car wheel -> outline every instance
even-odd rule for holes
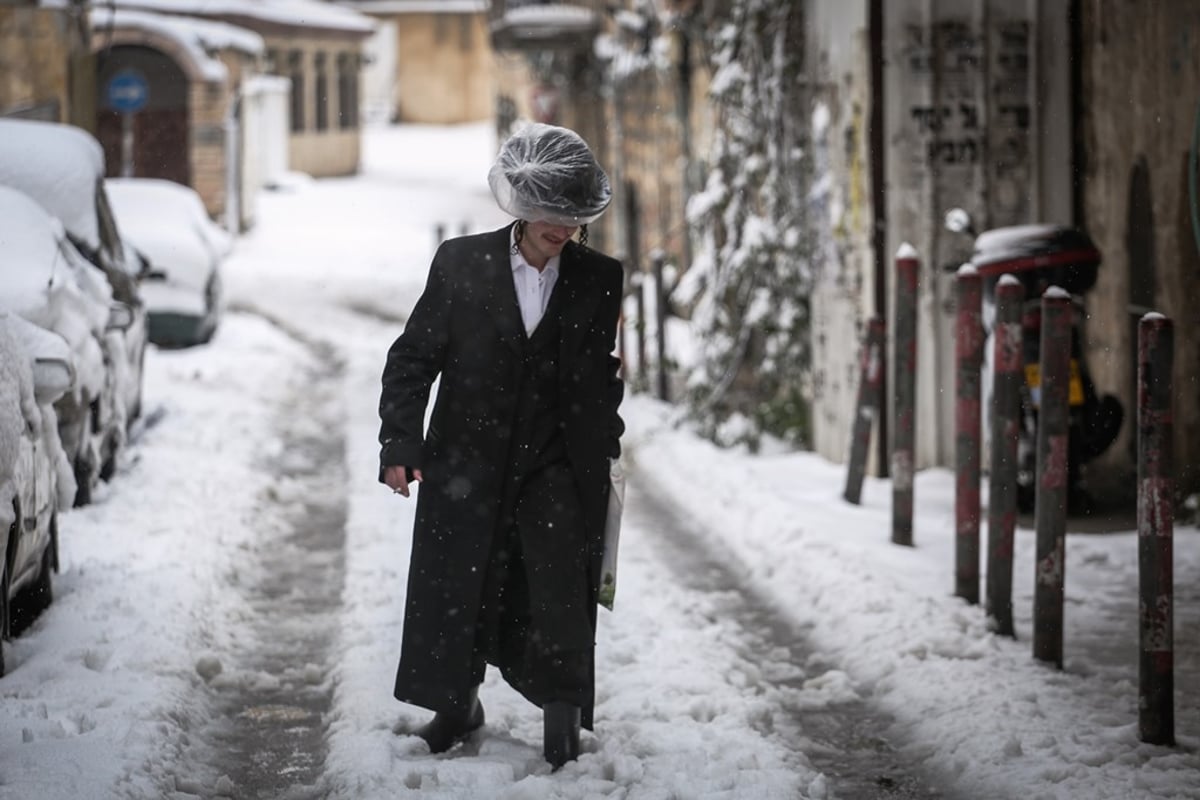
[[[92,497],[91,471],[86,465],[81,457],[77,457],[74,466],[74,471],[77,484],[77,489],[73,505],[77,507],[85,506],[91,502]]]
[[[0,677],[6,673],[4,653],[5,642],[8,637],[9,627],[9,580],[7,557],[0,560]],[[9,537],[16,536],[17,526],[14,522]]]
[[[4,552],[4,558],[0,559],[0,676],[5,675],[4,652],[4,644],[8,638],[8,598],[8,554]],[[8,541],[12,542],[17,541],[16,537],[20,528],[15,516],[8,532]]]
[[[114,437],[109,437],[104,448],[106,453],[99,472],[99,478],[106,482],[110,481],[116,471],[117,452],[118,448]]]
[[[25,596],[23,604],[30,623],[50,606],[53,600],[53,579],[54,563],[53,546],[52,542],[47,544],[42,554],[40,571],[37,579],[25,592]]]
[[[60,571],[59,548],[58,526],[57,519],[57,511],[52,513],[51,522],[51,539],[49,549],[51,553],[52,565],[53,570],[56,574]]]
[[[42,555],[38,576],[33,583],[19,591],[10,605],[11,621],[10,628],[12,636],[19,636],[27,630],[43,611],[49,607],[53,599],[53,588],[52,584],[53,560],[50,546],[47,546]]]
[[[1036,491],[1034,487],[1029,485],[1018,484],[1016,502],[1018,512],[1022,514],[1030,514],[1035,511],[1036,499]]]

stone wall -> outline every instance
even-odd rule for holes
[[[1099,245],[1104,259],[1095,289],[1088,295],[1089,360],[1100,388],[1118,394],[1127,412],[1118,443],[1104,456],[1105,474],[1118,486],[1132,486],[1126,478],[1135,472],[1135,430],[1136,318],[1153,307],[1175,320],[1175,456],[1181,487],[1190,492],[1200,491],[1200,412],[1197,365],[1200,361],[1200,341],[1194,333],[1200,300],[1200,261],[1188,185],[1189,153],[1200,101],[1200,6],[1192,0],[1159,0],[1151,5],[1114,0],[1086,0],[1081,4],[1082,64],[1081,142],[1086,152],[1081,220]]]
[[[71,95],[70,90],[70,71],[72,34],[69,21],[63,12],[31,8],[0,7],[0,115],[17,114],[50,121],[70,122]]]
[[[413,13],[396,15],[395,19],[397,66],[393,118],[401,122],[448,124],[486,120],[493,116],[493,60],[486,14]]]

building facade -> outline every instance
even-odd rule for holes
[[[89,22],[82,3],[74,2],[48,8],[29,3],[0,4],[0,116],[12,116],[69,123],[91,130],[94,125],[94,68],[89,45]]]
[[[488,120],[494,116],[494,60],[488,25],[488,0],[346,0],[341,4],[366,14],[377,22],[376,32],[366,45],[371,58],[366,77],[369,107],[372,118],[398,122],[434,124],[453,124]]]

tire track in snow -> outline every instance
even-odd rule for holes
[[[345,420],[340,408],[343,365],[332,348],[255,309],[244,309],[259,314],[313,352],[277,409],[277,447],[262,456],[262,469],[276,479],[262,513],[248,523],[258,529],[246,563],[233,574],[229,591],[236,595],[235,612],[219,623],[231,626],[224,637],[232,646],[196,666],[214,689],[212,722],[196,734],[198,740],[182,761],[201,764],[190,771],[196,778],[176,778],[176,791],[210,797],[304,800],[326,796],[323,777],[326,748],[326,720],[332,704],[333,686],[330,676],[343,587],[346,508]]]
[[[635,463],[626,498],[625,514],[639,529],[653,534],[651,545],[681,585],[712,595],[724,618],[737,622],[745,633],[742,657],[752,663],[783,661],[802,670],[764,669],[760,680],[763,689],[782,690],[782,715],[763,722],[763,733],[783,738],[829,779],[827,798],[851,798],[855,800],[885,800],[951,797],[933,786],[917,767],[904,759],[886,733],[894,721],[862,699],[833,703],[814,703],[803,700],[807,679],[817,675],[836,676],[836,666],[822,662],[800,626],[748,580],[738,558],[714,537],[696,529],[683,510],[674,506],[657,488],[653,477],[637,469]],[[627,456],[636,463],[636,452]]]

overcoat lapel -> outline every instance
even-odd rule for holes
[[[493,241],[489,241],[488,247],[491,257],[483,260],[489,273],[486,288],[487,295],[485,304],[493,319],[501,339],[518,354],[522,353],[525,334],[512,274],[509,246],[509,227],[495,232]]]
[[[572,244],[564,249],[560,263],[560,275],[556,291],[561,291],[562,325],[562,346],[561,355],[566,364],[578,350],[591,318],[596,312],[600,299],[599,290],[593,275],[583,262],[578,246]]]

